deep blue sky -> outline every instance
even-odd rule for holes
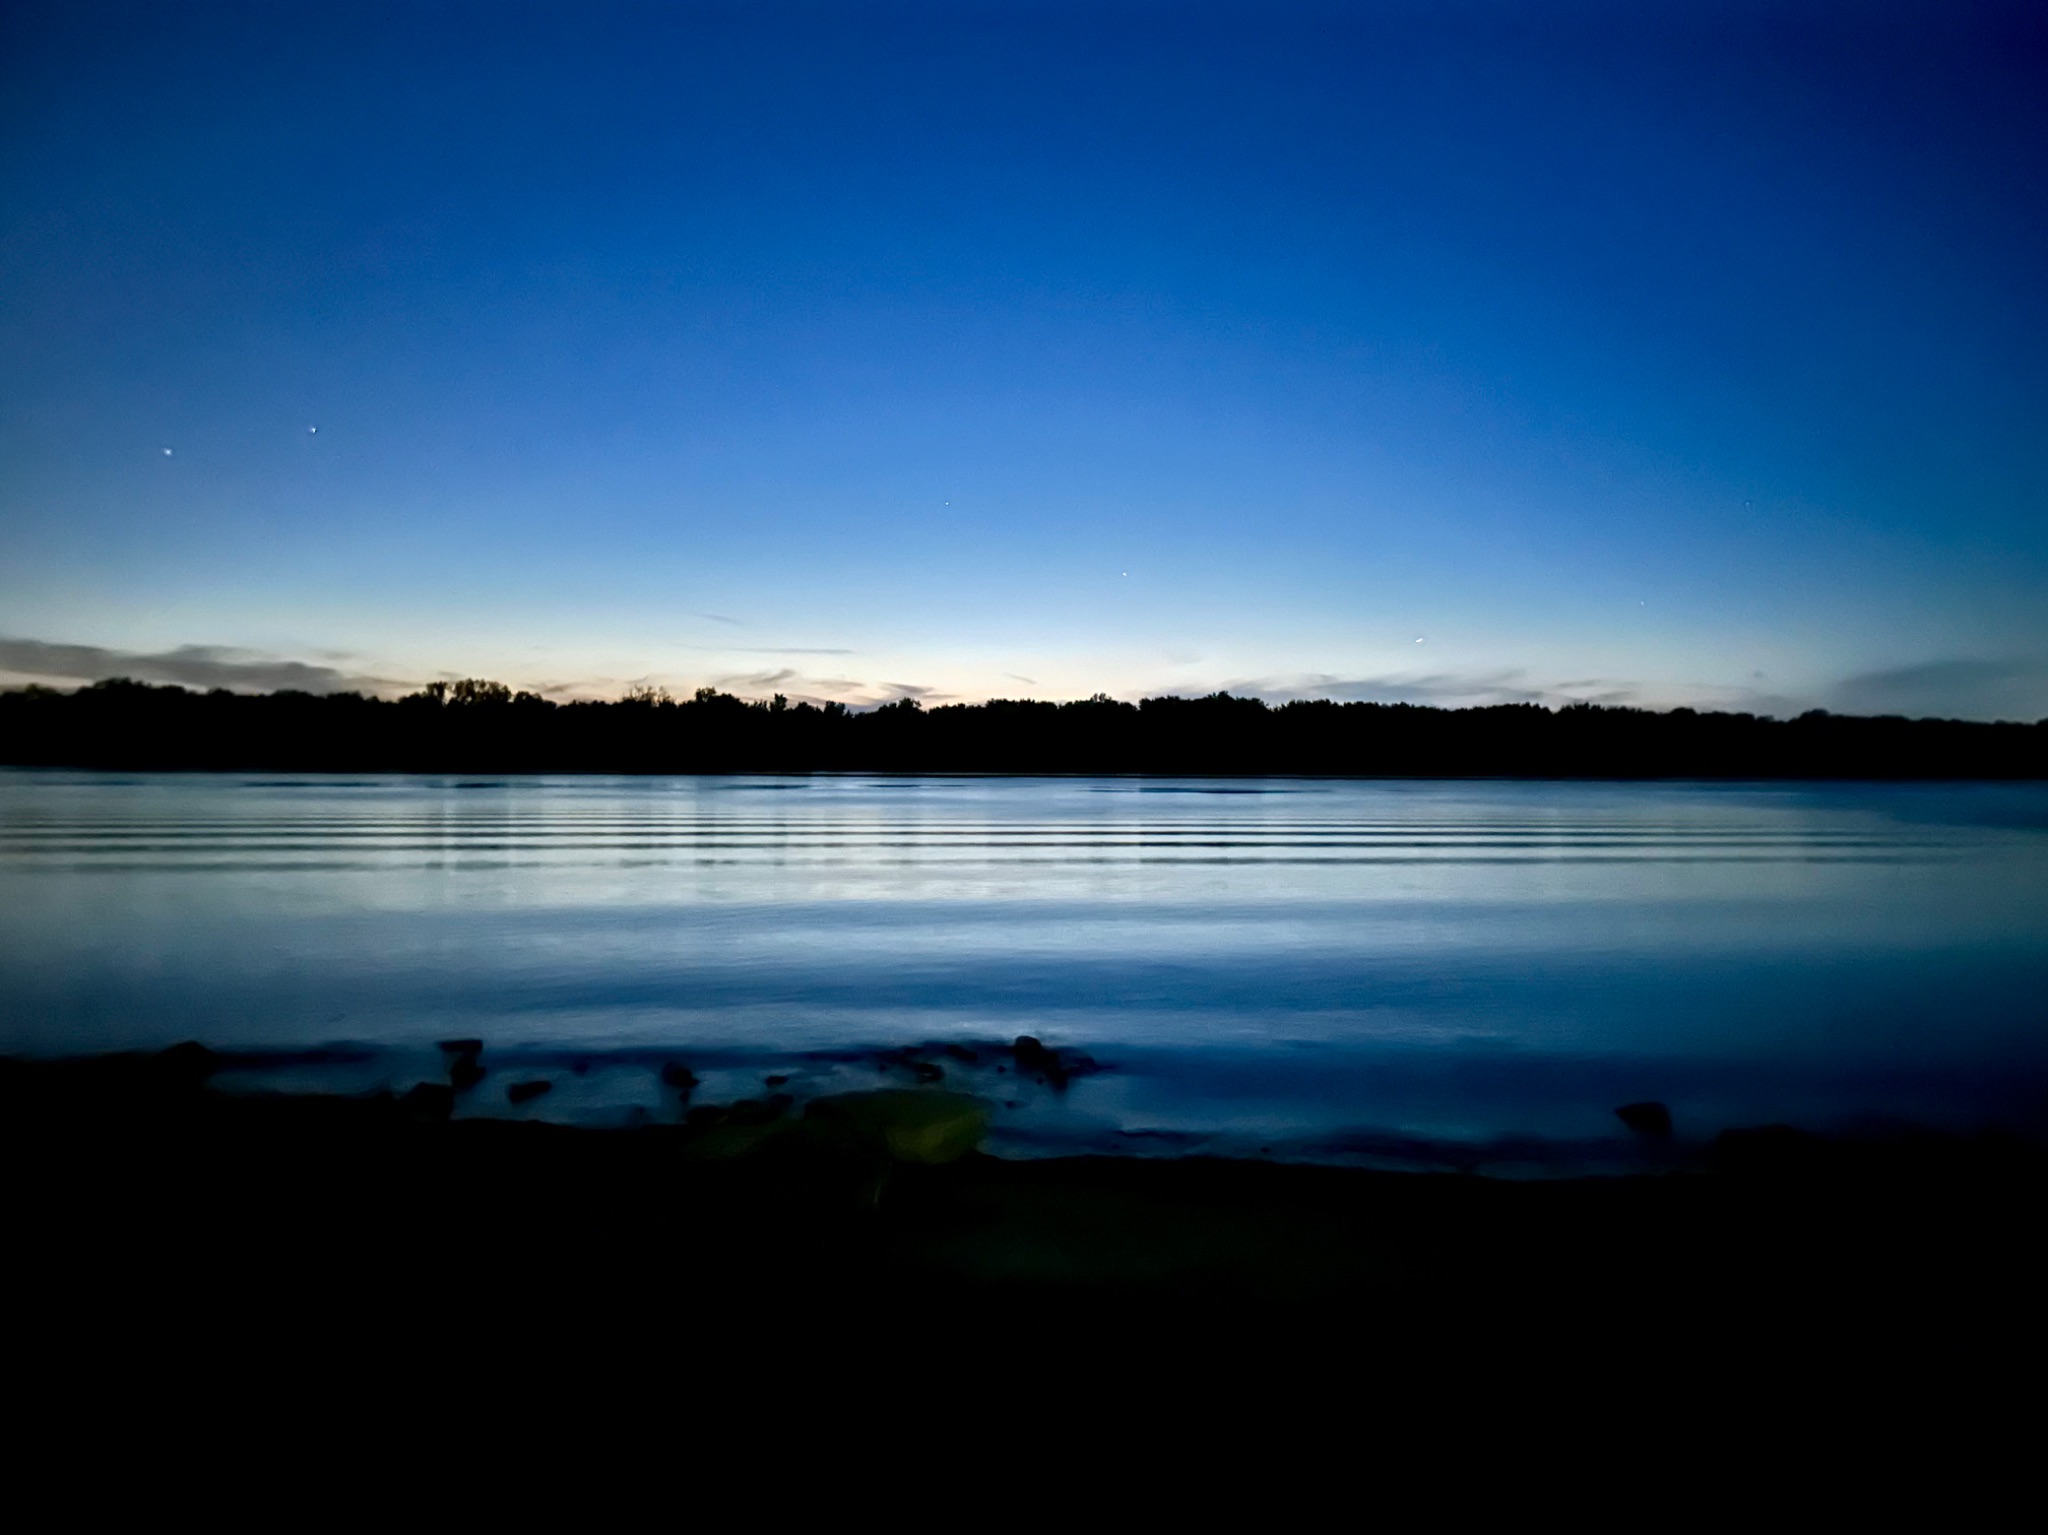
[[[1523,696],[2019,716],[2048,715],[2048,24],[2021,11],[1796,5],[1090,6],[103,5],[7,5],[0,52],[0,675],[393,685],[453,673],[601,694],[641,681],[858,700],[1235,690],[1461,701]]]

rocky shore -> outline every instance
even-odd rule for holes
[[[1910,1135],[1840,1142],[1774,1126],[1723,1135],[1705,1158],[1657,1175],[1524,1182],[1199,1158],[999,1160],[974,1150],[984,1117],[976,1099],[938,1087],[838,1095],[795,1110],[770,1098],[704,1110],[679,1123],[612,1129],[448,1117],[449,1089],[363,1096],[222,1093],[209,1086],[218,1058],[187,1045],[161,1054],[0,1064],[0,1104],[11,1176],[12,1309],[18,1329],[130,1349],[154,1339],[287,1339],[296,1351],[343,1351],[364,1341],[544,1363],[589,1348],[596,1333],[659,1339],[691,1368],[859,1339],[886,1353],[961,1349],[988,1367],[1140,1341],[1258,1369],[1319,1369],[1339,1357],[1389,1369],[1556,1348],[1626,1374],[1745,1355],[1960,1359],[2036,1348],[2048,1163],[2039,1148],[2000,1139]],[[1656,1133],[1653,1109],[1629,1106]]]

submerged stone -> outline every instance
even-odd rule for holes
[[[446,1120],[452,1115],[455,1093],[451,1086],[435,1083],[420,1083],[399,1098],[399,1106],[410,1118],[434,1121]]]
[[[1674,1129],[1668,1105],[1656,1101],[1644,1101],[1620,1105],[1614,1112],[1626,1127],[1636,1134],[1648,1139],[1663,1140],[1671,1138]]]
[[[185,1041],[161,1051],[150,1058],[150,1064],[161,1079],[196,1088],[212,1077],[222,1064],[222,1059],[215,1051],[195,1041]]]
[[[1047,1046],[1033,1035],[1018,1036],[1011,1048],[1011,1053],[1020,1071],[1043,1081],[1058,1091],[1063,1091],[1073,1077],[1090,1073],[1099,1069],[1094,1059],[1078,1051],[1063,1052]]]

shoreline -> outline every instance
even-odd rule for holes
[[[1816,1145],[1883,1145],[1914,1137],[1964,1142],[2000,1136],[2048,1150],[2048,1128],[2026,1107],[2024,1085],[2008,1084],[2006,1113],[1963,1113],[1947,1102],[1877,1111],[1794,1091],[1777,1116],[1741,1113],[1715,1075],[1680,1081],[1641,1062],[1525,1061],[1519,1099],[1478,1099],[1458,1109],[1403,1100],[1416,1071],[1416,1052],[1314,1056],[1311,1071],[1275,1072],[1266,1052],[1177,1052],[1154,1043],[1091,1046],[967,1035],[908,1043],[794,1047],[583,1044],[335,1041],[313,1046],[180,1047],[211,1091],[232,1101],[386,1103],[445,1095],[433,1112],[466,1122],[541,1125],[602,1133],[670,1129],[698,1138],[727,1117],[790,1131],[838,1098],[917,1087],[972,1097],[986,1110],[977,1150],[1004,1161],[1107,1159],[1197,1160],[1541,1181],[1707,1172],[1726,1159],[1722,1136],[1761,1125],[1798,1125]],[[85,1054],[0,1056],[5,1066],[115,1081],[126,1071],[144,1071],[157,1047],[128,1045]],[[1325,1100],[1339,1079],[1359,1094],[1348,1113]],[[1646,1102],[1640,1086],[1660,1077],[1672,1101]],[[1503,1116],[1490,1130],[1471,1116],[1486,1108]]]
[[[0,1102],[18,1194],[11,1220],[27,1313],[116,1315],[139,1273],[153,1296],[238,1329],[275,1314],[351,1315],[404,1331],[447,1304],[491,1330],[594,1307],[639,1322],[804,1316],[887,1318],[886,1327],[1012,1313],[1072,1331],[1187,1328],[1245,1344],[1279,1327],[1389,1346],[1385,1316],[1460,1318],[1461,1336],[1555,1326],[1673,1346],[1712,1337],[1868,1329],[1933,1345],[1955,1327],[2029,1328],[2048,1267],[2036,1227],[2048,1186],[2048,1152],[2008,1138],[1921,1134],[1848,1142],[1770,1126],[1723,1134],[1703,1162],[1660,1173],[1530,1181],[1199,1157],[1063,1157],[1008,1161],[974,1151],[972,1099],[938,1089],[842,1095],[841,1107],[792,1118],[729,1105],[682,1123],[606,1129],[447,1116],[444,1095],[225,1094],[210,1087],[207,1054],[190,1045],[157,1054],[0,1062]]]
[[[1333,775],[1373,778],[1688,779],[2039,780],[2048,775],[2048,723],[1838,715],[1816,708],[1788,721],[1742,712],[1522,703],[1455,708],[1363,701],[1295,700],[1271,706],[1256,696],[1152,697],[1133,704],[1098,696],[1060,703],[997,699],[924,708],[915,698],[859,712],[837,704],[743,699],[705,687],[685,701],[647,690],[614,702],[556,702],[483,679],[434,684],[396,701],[353,693],[202,694],[113,678],[65,693],[49,689],[0,690],[0,754],[16,763],[110,768],[458,772],[784,773],[814,770],[938,774],[972,771],[1024,774]]]

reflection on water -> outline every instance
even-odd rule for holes
[[[1113,1066],[1059,1094],[1018,1089],[1002,1133],[1013,1147],[1101,1140],[1338,1155],[1385,1138],[1598,1140],[1616,1135],[1615,1103],[1659,1097],[1698,1133],[1729,1123],[1882,1116],[2033,1127],[2048,1079],[2048,790],[2040,786],[1769,786],[942,779],[361,778],[0,772],[0,1048],[50,1053],[199,1040],[265,1050],[351,1040],[373,1048],[316,1072],[361,1086],[424,1068],[437,1037],[481,1036],[493,1061],[559,1076],[556,1091],[518,1111],[480,1088],[476,1107],[562,1117],[661,1107],[660,1059],[698,1062],[706,1094],[755,1092],[763,1074],[837,1086],[879,1047],[1037,1035]]]

